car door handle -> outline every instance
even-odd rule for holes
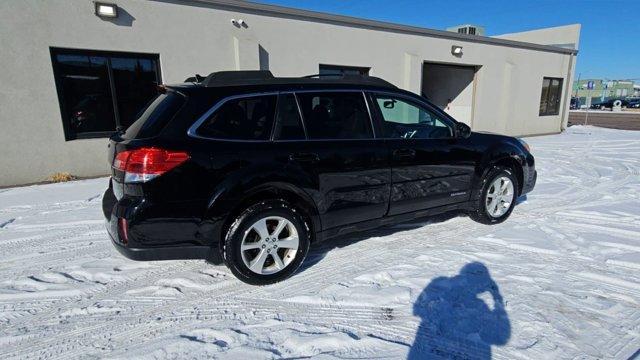
[[[411,158],[415,157],[416,153],[417,152],[413,149],[408,149],[404,148],[406,149],[398,149],[393,151],[393,156],[396,158]]]
[[[315,162],[319,161],[319,157],[318,154],[314,153],[294,153],[289,155],[289,159],[290,161],[303,162]]]

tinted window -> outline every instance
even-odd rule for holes
[[[120,124],[119,125],[126,128],[132,124],[137,118],[140,112],[157,94],[157,89],[158,82],[155,63],[152,59],[136,58],[112,57],[110,60],[114,82],[119,114]]]
[[[258,96],[231,100],[227,101],[210,116],[197,130],[198,135],[206,137],[222,139],[247,140],[268,140],[270,137],[273,121],[277,96],[271,95],[269,96]]]
[[[379,109],[383,119],[383,136],[387,138],[416,138],[425,139],[448,138],[453,137],[453,124],[445,118],[419,105],[408,102],[398,98],[383,96],[375,96],[376,103]]]
[[[150,102],[148,106],[142,110],[140,115],[137,119],[126,131],[123,137],[128,139],[139,138],[145,138],[157,135],[172,118],[183,104],[185,100],[183,96],[173,92],[158,95],[154,100]]]
[[[373,138],[369,116],[363,96],[361,92],[322,92],[320,93],[299,93],[298,97],[303,115],[308,137],[311,139],[352,139]]]
[[[279,97],[275,128],[274,131],[274,139],[279,140],[296,140],[305,139],[305,135],[295,97],[293,94],[284,94]]]
[[[51,52],[55,78],[58,92],[66,139],[108,136],[120,126],[125,128],[134,122],[137,114],[157,95],[156,87],[160,80],[157,55],[106,52],[102,51],[60,49],[52,48]]]
[[[58,54],[53,57],[56,67],[56,79],[61,97],[60,102],[62,107],[67,131],[74,135],[81,133],[89,133],[112,132],[116,127],[108,70],[108,61],[106,57],[75,54]]]
[[[562,79],[558,78],[548,78],[543,78],[543,83],[541,93],[541,98],[540,102],[539,115],[558,115],[559,113],[562,90]]]

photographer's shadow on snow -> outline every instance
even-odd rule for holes
[[[511,327],[498,286],[491,277],[486,266],[478,262],[472,262],[463,266],[459,274],[452,277],[439,277],[432,280],[422,292],[414,304],[413,314],[421,318],[421,323],[417,331],[415,339],[408,356],[408,360],[425,359],[491,359],[491,346],[500,346],[506,344],[510,337]]]

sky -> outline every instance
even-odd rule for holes
[[[258,0],[253,0],[258,2],[370,19],[443,30],[448,27],[468,23],[484,26],[488,36],[578,23],[582,25],[576,71],[576,77],[602,79],[634,79],[640,84],[640,0],[535,0],[487,1],[475,0],[466,1],[454,0]]]

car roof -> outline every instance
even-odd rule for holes
[[[257,70],[255,71],[224,71],[212,73],[206,77],[198,75],[188,78],[184,82],[196,87],[211,88],[217,88],[247,86],[256,87],[281,88],[292,87],[296,88],[303,87],[309,87],[313,88],[330,86],[345,87],[345,86],[374,88],[397,89],[394,85],[382,79],[370,76],[354,75],[313,75],[301,77],[274,77],[270,71],[265,71]],[[177,87],[184,87],[180,85],[174,85]]]

